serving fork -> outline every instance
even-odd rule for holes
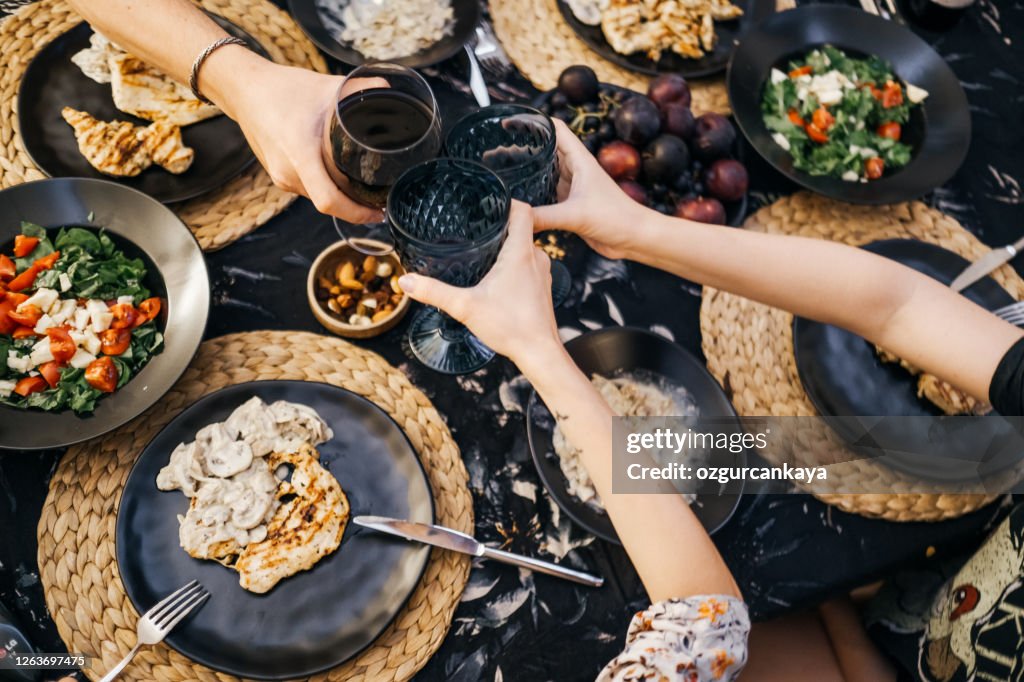
[[[210,595],[208,591],[195,580],[193,580],[153,606],[137,622],[137,643],[129,653],[112,669],[102,678],[99,682],[113,682],[131,661],[143,645],[151,646],[161,642],[178,623],[202,605]]]
[[[485,20],[475,27],[475,35],[474,52],[484,70],[498,78],[503,78],[509,75],[513,69],[511,62],[497,40],[490,26]]]
[[[992,312],[996,316],[1012,324],[1019,326],[1024,325],[1024,301],[1007,305]]]

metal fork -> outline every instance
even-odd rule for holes
[[[476,38],[474,48],[474,52],[484,70],[498,78],[505,78],[513,69],[511,62],[502,48],[488,23],[485,21],[475,27]]]
[[[1004,320],[1018,326],[1024,324],[1024,301],[1007,305],[994,311],[994,314]]]
[[[196,609],[210,596],[208,591],[194,579],[158,603],[146,612],[139,620],[137,626],[137,642],[133,649],[111,670],[99,682],[113,682],[130,662],[143,645],[154,645],[162,641],[179,622]]]

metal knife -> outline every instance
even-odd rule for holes
[[[464,48],[468,58],[470,69],[470,76],[469,83],[471,91],[480,107],[488,107],[491,103],[490,96],[476,56],[472,48],[467,43]]]
[[[593,587],[603,586],[603,578],[532,558],[518,555],[489,547],[481,543],[471,536],[445,527],[376,516],[356,516],[351,520],[357,525],[406,539],[478,557],[488,558]]]
[[[953,291],[960,292],[1015,257],[1024,246],[1024,236],[1012,244],[991,250],[969,266],[959,275],[953,281],[950,286]]]

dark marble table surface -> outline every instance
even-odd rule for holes
[[[646,603],[646,596],[624,553],[576,528],[545,494],[530,460],[521,410],[530,389],[511,364],[500,359],[475,374],[451,378],[430,372],[412,360],[402,343],[403,324],[394,331],[364,344],[407,373],[447,419],[469,471],[479,539],[607,576],[607,587],[596,591],[492,563],[476,563],[447,640],[416,679],[426,681],[522,680],[530,682],[592,680],[601,666],[621,647],[628,618]],[[732,521],[714,537],[757,618],[764,619],[801,608],[879,578],[898,567],[974,547],[1007,506],[1000,503],[957,520],[936,524],[896,524],[844,514],[805,495],[746,495]],[[946,34],[923,34],[946,59],[963,83],[972,110],[974,134],[968,159],[954,179],[925,200],[951,214],[990,245],[1002,245],[1021,237],[1024,166],[1024,66],[1024,1],[979,0],[962,23]],[[213,305],[206,337],[253,329],[322,331],[303,302],[296,303],[312,258],[336,238],[329,220],[316,212],[307,200],[299,200],[260,230],[207,258],[213,282]],[[608,261],[586,252],[575,269],[575,288],[569,304],[558,311],[559,323],[566,337],[594,328],[621,324],[650,328],[700,355],[699,287],[643,266]],[[0,600],[14,611],[37,648],[44,651],[64,650],[44,606],[36,561],[36,527],[49,478],[62,452],[0,454]],[[449,120],[470,107],[462,57],[428,70]],[[751,161],[753,208],[794,189],[758,160]],[[495,99],[531,98],[536,92],[519,76],[491,87]]]

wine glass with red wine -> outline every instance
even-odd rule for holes
[[[433,92],[425,80],[414,70],[392,63],[374,63],[361,66],[351,72],[339,92],[336,105],[325,128],[323,150],[325,164],[331,177],[342,191],[355,201],[370,207],[384,209],[391,186],[410,167],[437,156],[442,143],[440,114]],[[342,238],[363,253],[378,255],[393,250],[387,223],[356,225],[334,219],[335,226]]]

